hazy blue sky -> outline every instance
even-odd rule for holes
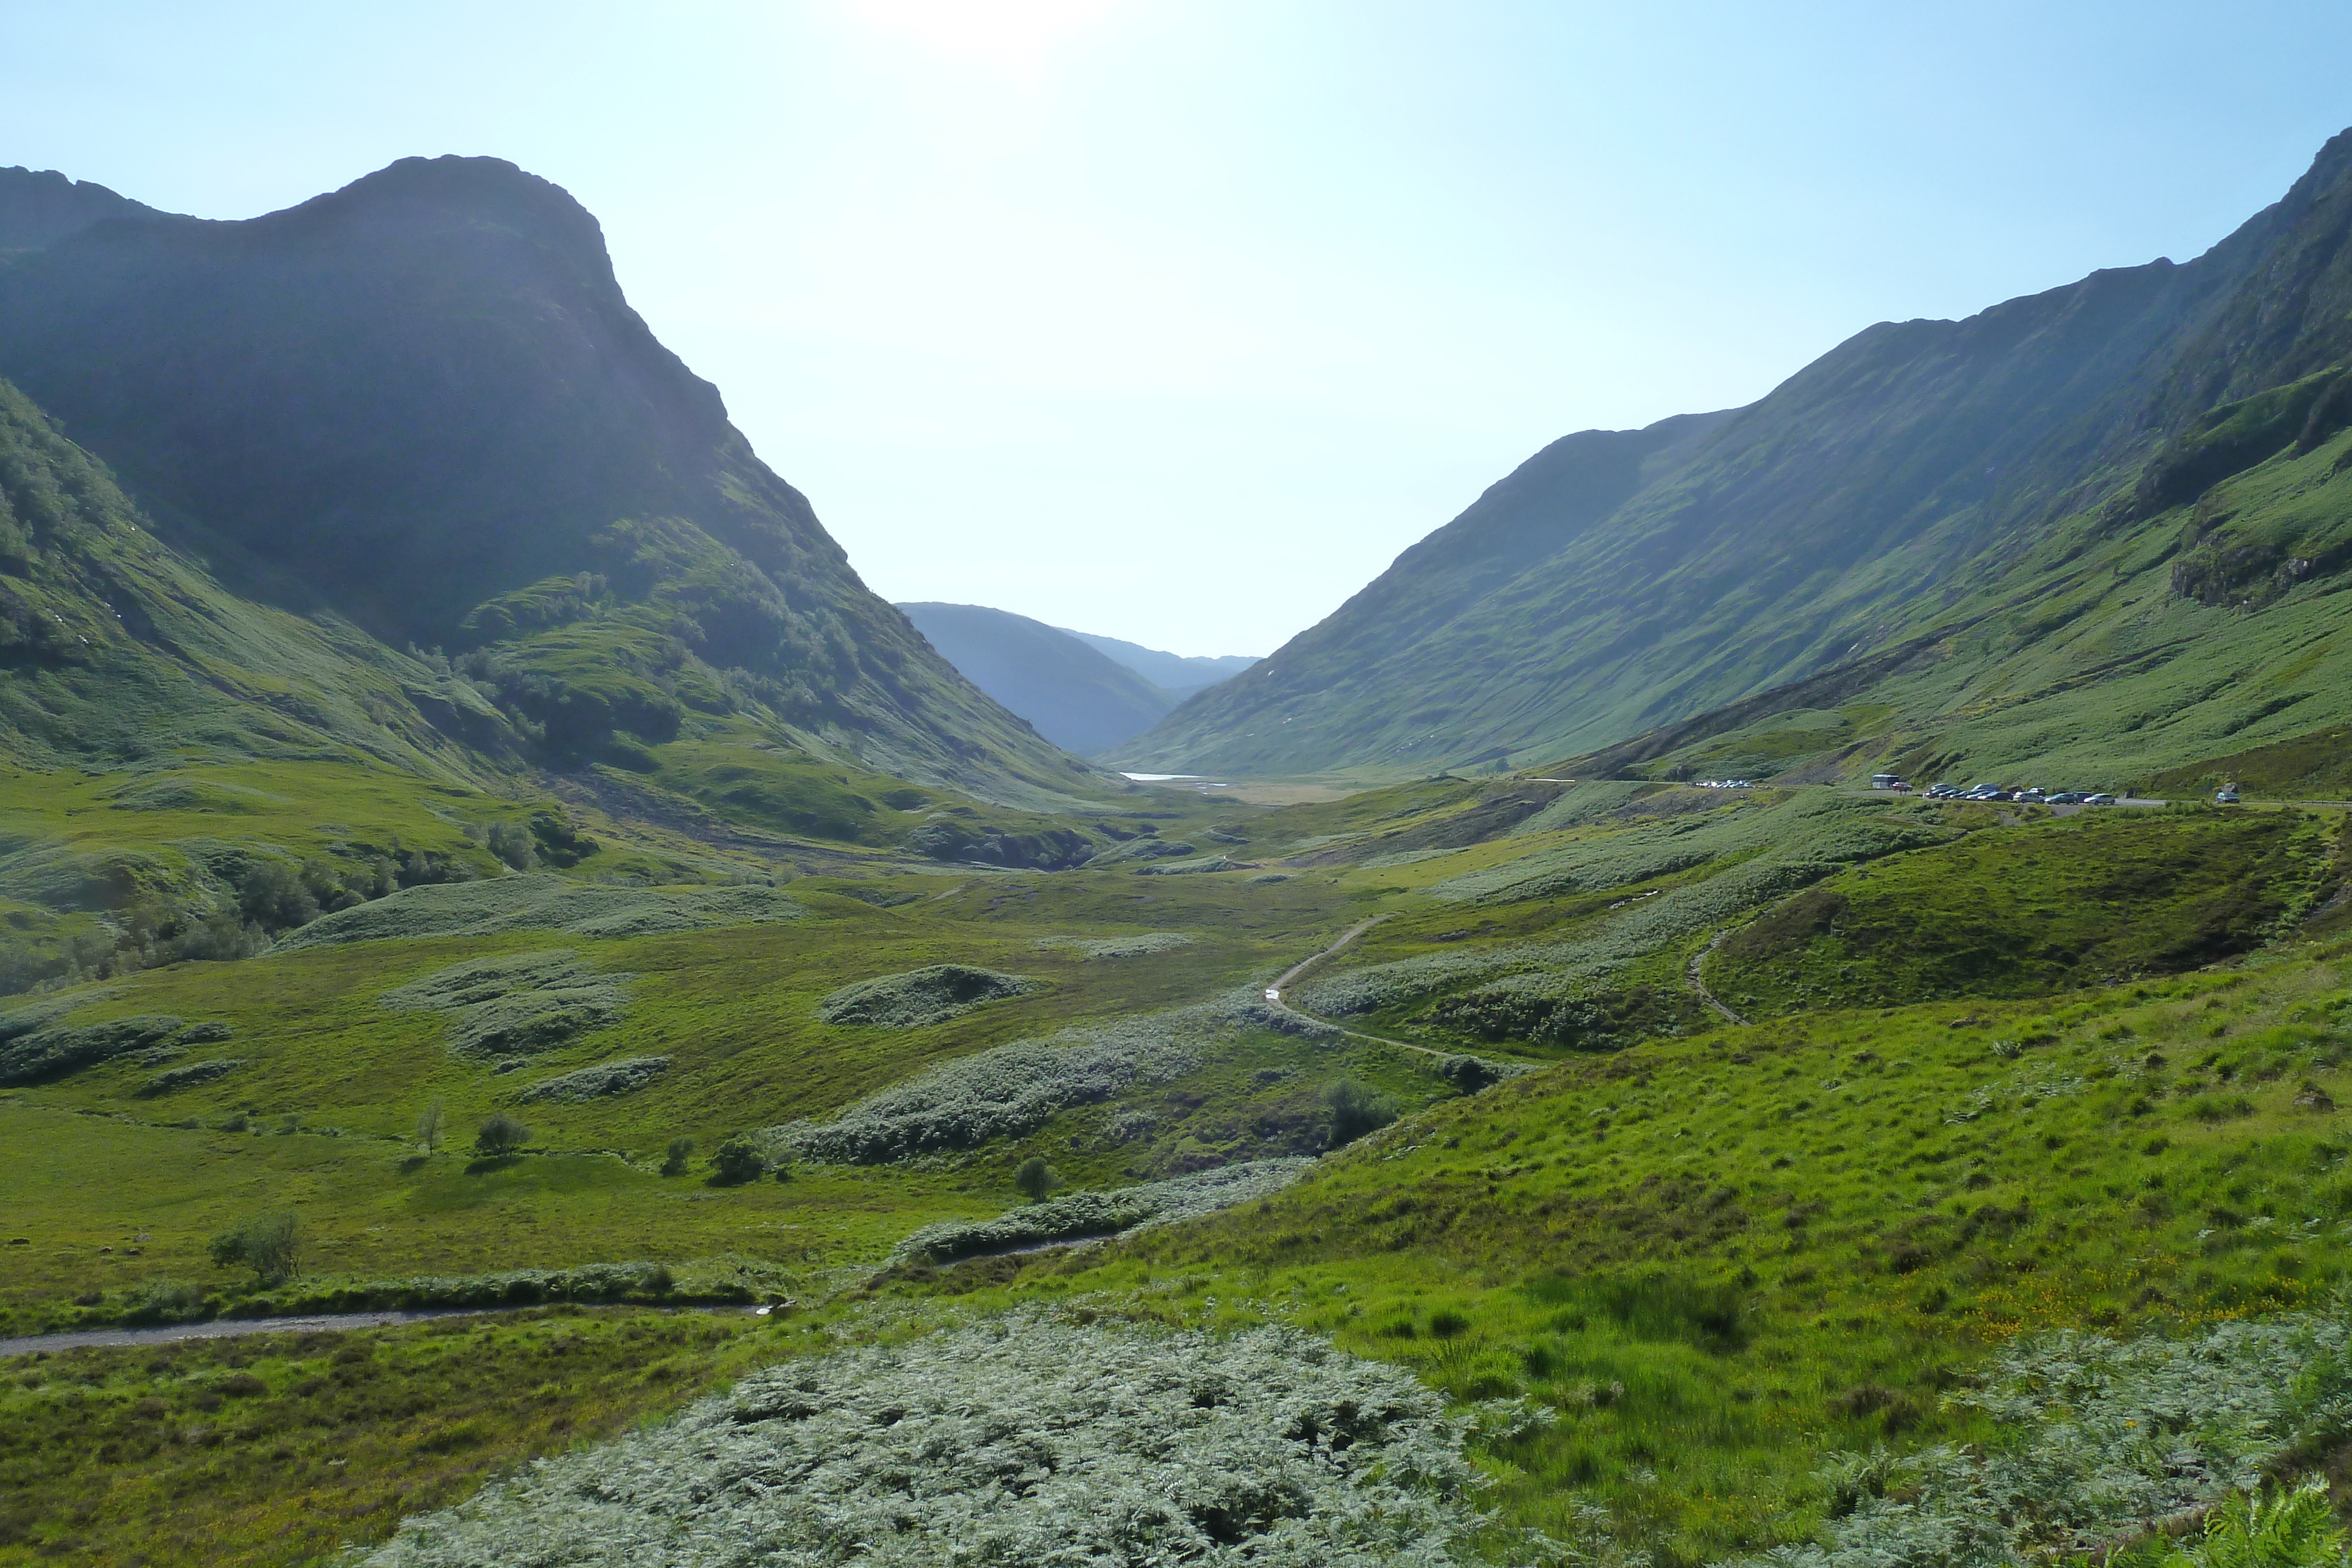
[[[803,5],[60,5],[0,0],[0,162],[56,168],[170,210],[239,218],[292,204],[409,153],[495,153],[562,183],[601,217],[625,290],[659,335],[721,391],[768,462],[805,490],[869,583],[887,597],[981,602],[1186,653],[1265,652],[1322,615],[1535,449],[1563,433],[1748,402],[1850,333],[1880,319],[1959,315],[2106,267],[2195,255],[2280,193],[2352,114],[2352,6],[2311,5],[1719,5],[1139,0],[814,0]]]

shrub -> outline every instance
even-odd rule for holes
[[[145,1281],[131,1292],[125,1315],[132,1322],[166,1322],[184,1321],[201,1316],[204,1311],[204,1293],[191,1283],[167,1277],[157,1277]]]
[[[525,1146],[530,1139],[530,1129],[509,1113],[500,1111],[494,1113],[482,1123],[477,1134],[476,1147],[478,1154],[490,1157],[501,1156]]]
[[[436,1100],[421,1112],[416,1126],[416,1138],[424,1153],[428,1155],[434,1152],[440,1139],[444,1108]]]
[[[398,1011],[443,1011],[449,1019],[446,1040],[450,1049],[465,1056],[493,1057],[547,1051],[577,1034],[618,1020],[625,1009],[632,975],[599,971],[567,949],[554,949],[467,962],[447,967],[383,994],[381,1004]]]
[[[2053,1561],[2104,1544],[2123,1532],[2262,1485],[2266,1468],[2289,1450],[2340,1431],[2352,1411],[2352,1303],[2340,1300],[2327,1312],[2222,1322],[2180,1341],[2152,1336],[2126,1342],[2072,1330],[2014,1343],[2000,1353],[1980,1388],[1953,1396],[2006,1428],[2002,1440],[1979,1448],[1940,1448],[1895,1461],[1906,1477],[1900,1490],[1879,1475],[1875,1491],[1840,1486],[1854,1461],[1833,1459],[1822,1474],[1852,1511],[1830,1528],[1828,1544],[1779,1549],[1769,1560],[1776,1568],[1863,1568],[1892,1563],[1941,1563],[1954,1568],[1997,1568],[2028,1558]],[[2192,1563],[2288,1563],[2295,1559],[2235,1552],[2249,1542],[2305,1540],[2294,1508],[2279,1502],[2225,1506]]]
[[[944,1222],[923,1228],[900,1243],[896,1255],[939,1262],[1045,1243],[1112,1235],[1201,1216],[1277,1192],[1301,1177],[1314,1162],[1310,1158],[1291,1156],[1246,1163],[1105,1192],[1078,1193],[1012,1211],[990,1221]]]
[[[738,1185],[756,1180],[765,1173],[768,1161],[759,1144],[745,1134],[738,1134],[725,1140],[712,1155],[710,1166],[718,1181],[724,1185]]]
[[[480,936],[517,930],[553,930],[593,937],[627,937],[739,925],[790,922],[805,917],[808,911],[772,888],[748,886],[669,891],[583,884],[544,872],[485,881],[408,886],[382,898],[323,916],[278,941],[278,950],[291,950],[351,942],[425,936]]]
[[[1097,938],[1063,936],[1037,938],[1034,945],[1040,948],[1061,948],[1075,951],[1080,957],[1087,960],[1158,954],[1192,944],[1193,936],[1175,932],[1150,932],[1131,936]]]
[[[769,1131],[770,1142],[810,1161],[877,1165],[933,1151],[972,1149],[998,1136],[1018,1136],[1033,1131],[1066,1106],[1099,1103],[1137,1083],[1164,1082],[1196,1068],[1214,1009],[1202,1007],[997,1048],[948,1063],[845,1109],[832,1124],[794,1123]]]
[[[300,1232],[298,1218],[292,1211],[269,1212],[249,1218],[235,1228],[216,1235],[210,1244],[209,1252],[214,1263],[226,1267],[241,1263],[252,1269],[263,1286],[278,1286],[299,1272]]]
[[[907,1568],[935,1563],[1249,1563],[1257,1568],[1474,1561],[1468,1539],[1486,1521],[1475,1504],[1478,1473],[1461,1455],[1468,1429],[1404,1369],[1345,1355],[1323,1341],[1279,1327],[1218,1335],[1027,1314],[785,1364],[613,1443],[549,1458],[455,1510],[412,1521],[363,1561],[373,1568],[479,1568],[512,1563],[744,1563]]]
[[[1020,1163],[1013,1175],[1013,1186],[1033,1203],[1041,1202],[1049,1194],[1063,1184],[1061,1176],[1042,1156],[1033,1155]]]
[[[151,1098],[215,1081],[238,1069],[243,1063],[240,1059],[213,1059],[167,1070],[146,1080],[133,1093],[139,1098]]]
[[[184,1019],[160,1015],[137,1015],[75,1027],[40,1027],[47,1016],[29,1008],[0,1020],[0,1085],[37,1082],[66,1075],[98,1063],[137,1053],[152,1061],[172,1054],[196,1030],[204,1030],[203,1040],[226,1038],[219,1026],[189,1026]],[[28,1015],[33,1020],[20,1032],[11,1032],[9,1026]]]
[[[627,1059],[600,1063],[533,1084],[522,1091],[520,1098],[525,1102],[546,1101],[574,1103],[630,1092],[645,1086],[667,1068],[670,1059],[659,1056]]]
[[[500,821],[489,824],[485,836],[486,846],[494,856],[515,871],[526,872],[531,869],[535,861],[531,833],[520,825],[509,822]]]
[[[687,1173],[689,1160],[696,1146],[694,1139],[687,1136],[672,1137],[667,1145],[665,1160],[659,1173],[665,1176],[677,1176]]]
[[[912,1029],[940,1022],[996,999],[1023,994],[1034,988],[1034,982],[1025,977],[964,965],[940,965],[905,973],[881,977],[842,988],[824,998],[817,1016],[830,1024],[861,1024],[891,1029]]]
[[[1323,1095],[1328,1117],[1328,1146],[1337,1149],[1396,1121],[1400,1113],[1395,1102],[1351,1078],[1342,1078],[1329,1085]]]

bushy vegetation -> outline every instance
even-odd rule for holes
[[[950,1062],[851,1106],[828,1123],[798,1122],[770,1129],[771,1143],[803,1161],[877,1165],[930,1152],[971,1149],[996,1137],[1026,1134],[1065,1107],[1099,1102],[1138,1082],[1167,1082],[1198,1066],[1209,1019],[1181,1012],[1069,1033],[1048,1040],[1000,1047]]]
[[[941,1022],[995,1000],[1027,993],[1036,983],[1027,977],[965,965],[944,964],[863,981],[828,995],[818,1012],[826,1023],[912,1030]]]
[[[159,1015],[134,1015],[74,1027],[47,1022],[55,1014],[47,1009],[22,1009],[0,1019],[0,1085],[36,1082],[60,1077],[118,1058],[134,1056],[147,1062],[161,1062],[191,1045],[229,1039],[229,1030],[215,1022],[192,1024],[181,1018]]]
[[[1013,1177],[1014,1188],[1033,1204],[1040,1203],[1065,1183],[1058,1172],[1040,1155],[1031,1155],[1016,1167]]]
[[[517,1118],[505,1112],[497,1112],[485,1120],[476,1133],[475,1147],[478,1154],[493,1158],[511,1154],[526,1146],[531,1140],[531,1130]]]
[[[520,1100],[576,1103],[631,1092],[649,1083],[670,1065],[668,1057],[654,1056],[623,1059],[597,1064],[533,1083],[520,1092]]]
[[[936,1263],[1051,1243],[1113,1235],[1152,1225],[1172,1223],[1270,1195],[1297,1179],[1313,1162],[1310,1157],[1294,1156],[1245,1163],[1108,1191],[1076,1193],[1030,1204],[991,1220],[947,1222],[924,1228],[900,1244],[897,1255]]]
[[[614,887],[573,882],[542,873],[457,885],[420,886],[320,918],[278,942],[278,948],[290,951],[322,945],[426,936],[477,936],[509,931],[541,929],[593,937],[627,937],[745,924],[789,922],[805,917],[806,910],[775,889],[750,886],[665,890]]]
[[[1020,1563],[1152,1560],[1322,1568],[1330,1563],[1446,1563],[1479,1527],[1475,1471],[1460,1453],[1465,1430],[1412,1377],[1291,1332],[1265,1328],[1228,1337],[1159,1331],[1071,1316],[1022,1314],[888,1345],[845,1351],[755,1375],[661,1427],[644,1429],[607,1447],[548,1460],[461,1508],[407,1521],[392,1542],[362,1559],[373,1568],[500,1568],[603,1559],[643,1563]]]
[[[383,994],[382,1005],[398,1011],[440,1011],[449,1018],[446,1038],[449,1050],[466,1056],[495,1060],[546,1051],[579,1033],[614,1022],[624,1012],[633,975],[599,972],[570,950],[549,950],[467,962],[448,967]]]
[[[282,1284],[298,1273],[301,1257],[301,1228],[297,1215],[282,1210],[258,1215],[215,1237],[211,1245],[212,1261],[222,1266],[242,1264],[252,1269],[259,1283],[266,1288]]]
[[[1979,1384],[1953,1397],[1991,1416],[2000,1437],[1980,1449],[1940,1447],[1906,1457],[1843,1457],[1823,1472],[1842,1507],[1823,1545],[1778,1552],[1769,1561],[1797,1568],[1858,1568],[1892,1562],[1934,1562],[1956,1568],[1994,1568],[2047,1553],[2088,1551],[2192,1508],[2261,1487],[2274,1458],[2315,1437],[2336,1438],[2352,1417],[2352,1362],[2347,1357],[2347,1303],[2338,1300],[2326,1312],[2222,1323],[2179,1341],[2151,1337],[2126,1341],[2076,1331],[2035,1338],[2001,1351]],[[2247,1535],[2262,1526],[2243,1506],[2217,1519],[2217,1536]]]
[[[1342,1078],[1330,1084],[1323,1095],[1328,1119],[1328,1139],[1329,1147],[1337,1149],[1396,1121],[1401,1110],[1395,1102],[1353,1079]]]
[[[1151,932],[1122,936],[1102,937],[1059,936],[1036,938],[1034,945],[1042,948],[1068,949],[1086,960],[1141,956],[1168,952],[1191,944],[1194,939],[1187,934],[1176,932]]]

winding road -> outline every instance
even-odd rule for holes
[[[1323,1028],[1334,1030],[1347,1036],[1442,1059],[1450,1053],[1425,1046],[1350,1030],[1295,1007],[1285,997],[1285,989],[1310,967],[1335,954],[1389,915],[1380,915],[1362,921],[1341,935],[1332,944],[1292,967],[1264,990],[1265,1000],[1272,1008]]]

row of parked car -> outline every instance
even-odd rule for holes
[[[2113,793],[2069,790],[2047,791],[2038,788],[2011,788],[1988,783],[1970,788],[1939,782],[1925,790],[1927,799],[2055,805],[2111,806],[2118,803],[2118,798]],[[1873,787],[1908,794],[1913,787],[1894,775],[1874,775]]]

